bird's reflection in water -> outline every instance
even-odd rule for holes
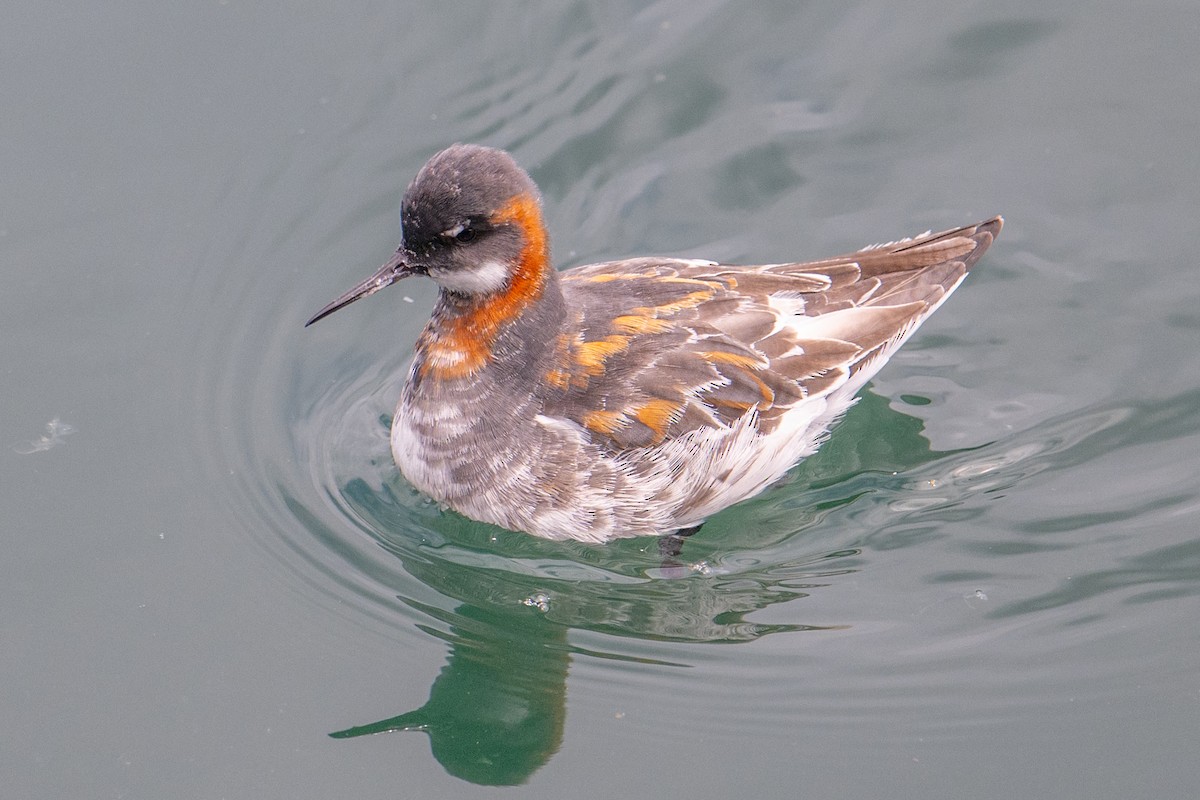
[[[449,637],[452,647],[450,657],[431,687],[429,699],[421,708],[391,718],[333,733],[336,739],[393,731],[423,731],[428,734],[433,755],[451,775],[479,785],[513,785],[523,783],[555,753],[562,742],[569,651],[564,628],[532,614],[515,614],[505,621],[500,614],[468,606],[458,608]]]
[[[518,601],[501,610],[465,605],[446,611],[406,601],[448,625],[448,633],[423,625],[425,631],[451,643],[450,657],[431,687],[429,699],[421,708],[383,720],[331,733],[331,737],[346,738],[395,731],[423,731],[429,735],[433,755],[451,775],[481,785],[514,785],[524,782],[558,750],[563,736],[570,655],[585,653],[568,642],[568,632],[574,627],[668,641],[711,642],[749,641],[773,633],[819,629],[809,625],[752,623],[744,615],[775,602],[804,596],[805,592],[775,584],[769,588],[736,578],[722,589],[723,581],[698,578],[653,582],[676,590],[635,601],[605,603],[613,616],[581,625],[583,615],[599,605],[567,590],[548,596],[561,598],[564,615],[576,621],[572,626]],[[667,662],[613,653],[587,653],[602,658],[678,667]],[[827,554],[835,563],[854,558],[855,551]],[[806,563],[807,577],[817,577],[813,563]],[[798,576],[800,565],[792,565],[791,575]]]

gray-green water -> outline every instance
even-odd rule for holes
[[[1200,8],[1193,3],[1094,4],[492,3],[274,5],[222,3],[14,4],[0,24],[0,536],[0,795],[7,797],[474,797],[501,793],[540,797],[1192,798],[1200,789],[1200,602],[1200,280],[1194,258],[1200,215]],[[557,546],[476,525],[421,501],[398,476],[386,450],[387,419],[433,288],[412,280],[306,331],[307,316],[380,263],[396,244],[399,192],[431,152],[460,139],[510,148],[541,184],[560,265],[655,252],[751,262],[817,257],[1004,212],[1008,227],[980,268],[881,374],[822,451],[771,492],[721,514],[686,544],[687,578],[662,575],[652,542]],[[403,725],[428,731],[348,735]]]

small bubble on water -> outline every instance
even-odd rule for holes
[[[549,610],[550,599],[548,595],[542,592],[538,592],[526,598],[522,601],[523,605],[535,608],[544,613]]]
[[[26,444],[17,445],[12,448],[17,453],[25,455],[48,450],[62,443],[65,436],[76,432],[76,428],[70,424],[62,421],[57,416],[45,425],[45,433],[38,438]]]
[[[962,596],[962,600],[966,600],[969,607],[971,603],[981,602],[988,602],[988,593],[982,589],[977,589]]]

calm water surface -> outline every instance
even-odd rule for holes
[[[1199,9],[1184,2],[1053,10],[1039,4],[480,3],[269,8],[225,0],[187,6],[18,6],[0,27],[2,317],[0,640],[0,768],[7,797],[472,797],[583,797],[1195,797],[1200,785],[1200,663],[1196,622],[1200,589],[1200,288],[1194,258],[1200,195]],[[402,188],[429,155],[454,140],[508,147],[543,187],[557,262],[565,266],[651,252],[750,262],[813,258],[1004,212],[1006,231],[961,290],[875,380],[824,448],[773,490],[714,517],[666,570],[652,541],[600,547],[542,542],[443,513],[400,479],[387,451],[388,426],[412,345],[435,295],[430,284],[412,280],[306,331],[304,319],[391,254]]]

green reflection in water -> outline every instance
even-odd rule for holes
[[[507,614],[463,605],[454,611],[449,635],[439,634],[452,643],[451,656],[431,687],[429,701],[419,709],[374,723],[335,732],[331,737],[346,738],[391,731],[425,731],[429,736],[433,755],[451,775],[480,785],[512,785],[522,783],[550,758],[561,744],[565,711],[566,680],[569,657],[564,628],[541,620],[534,614]]]

